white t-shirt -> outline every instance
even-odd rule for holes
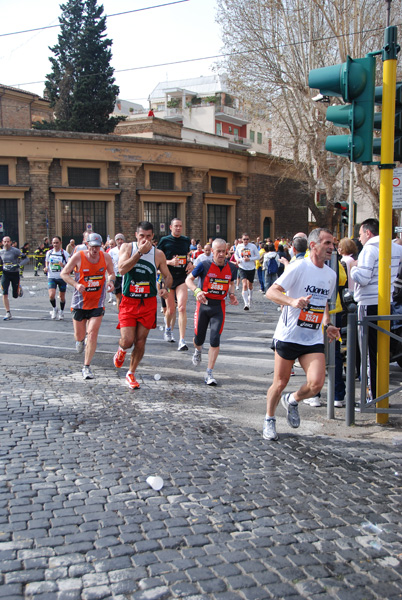
[[[67,263],[69,258],[69,254],[63,249],[59,251],[55,251],[54,249],[50,249],[46,254],[45,261],[46,265],[48,268],[47,275],[49,279],[62,279],[60,274],[62,270]]]
[[[118,268],[119,252],[119,248],[116,246],[109,251],[109,255],[112,259],[114,270],[115,275],[118,276],[119,276]]]
[[[274,282],[285,290],[287,296],[294,298],[311,295],[310,303],[306,309],[294,308],[290,306],[284,306],[274,334],[274,339],[308,346],[323,343],[322,323],[326,304],[330,300],[336,285],[336,272],[326,265],[321,268],[314,265],[308,257],[291,263],[281,276]]]
[[[255,244],[249,242],[247,245],[243,244],[238,244],[236,248],[235,255],[236,258],[239,262],[239,267],[244,270],[251,270],[255,269],[255,261],[260,259],[259,252]],[[247,256],[250,260],[244,260]]]

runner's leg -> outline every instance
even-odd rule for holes
[[[299,357],[299,362],[306,374],[307,381],[297,391],[292,394],[297,402],[299,402],[304,399],[316,396],[321,390],[325,381],[325,357],[324,353],[315,353],[311,354],[306,354]]]
[[[145,328],[142,324],[138,322],[136,327],[134,331],[134,347],[131,354],[130,361],[130,372],[135,373],[138,366],[143,357],[145,351],[146,341],[149,333],[149,329]]]
[[[87,331],[87,341],[85,349],[85,365],[90,365],[96,350],[98,333],[102,322],[103,316],[93,317],[88,320]]]
[[[293,365],[294,360],[287,360],[279,356],[280,355],[275,351],[274,375],[273,382],[267,392],[267,417],[274,417],[275,415],[276,408],[279,402],[283,391],[288,383]]]

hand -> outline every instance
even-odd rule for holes
[[[202,304],[208,304],[208,301],[206,297],[204,292],[202,291],[198,292],[198,293],[196,297],[196,300]]]
[[[165,288],[161,288],[158,293],[160,297],[164,298],[165,300],[169,295],[169,291]]]
[[[167,264],[171,266],[178,267],[180,266],[179,256],[175,256],[174,258],[169,261],[167,261]]]
[[[312,295],[308,295],[308,296],[295,299],[292,299],[291,307],[297,308],[304,309],[308,307],[310,299],[311,299]]]
[[[137,244],[138,250],[143,254],[147,254],[152,248],[152,242],[148,240],[144,239],[142,240],[140,240]]]
[[[112,281],[108,281],[107,286],[107,292],[110,292],[114,290],[114,282]]]
[[[239,304],[237,297],[233,294],[234,295],[229,295],[229,304],[233,305],[235,306]]]
[[[340,338],[340,329],[335,326],[331,324],[329,324],[327,328],[327,335],[329,343]]]

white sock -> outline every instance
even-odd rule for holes
[[[248,300],[249,294],[248,290],[242,292],[242,296],[245,304],[246,305],[248,304]]]
[[[298,403],[295,399],[293,393],[292,393],[289,398],[289,404],[296,405],[298,405]]]
[[[253,292],[253,290],[249,290],[249,302],[251,303]]]

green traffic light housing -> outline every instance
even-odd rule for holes
[[[395,121],[394,140],[394,161],[402,161],[402,82],[397,82],[396,87]],[[374,121],[373,128],[376,130],[381,130],[382,126],[382,112],[374,112]],[[382,105],[383,86],[377,86],[375,89],[375,105]],[[377,155],[381,155],[381,138],[374,138],[373,143],[373,154]]]
[[[353,162],[362,163],[371,163],[373,151],[374,90],[375,86],[375,57],[368,54],[365,58],[353,59],[348,56],[345,63],[313,70],[309,74],[309,87],[319,89],[322,95],[340,97],[346,102],[351,103],[346,105],[333,105],[327,109],[326,118],[335,125],[350,129],[350,135],[327,136],[325,148],[335,154],[347,157]]]

